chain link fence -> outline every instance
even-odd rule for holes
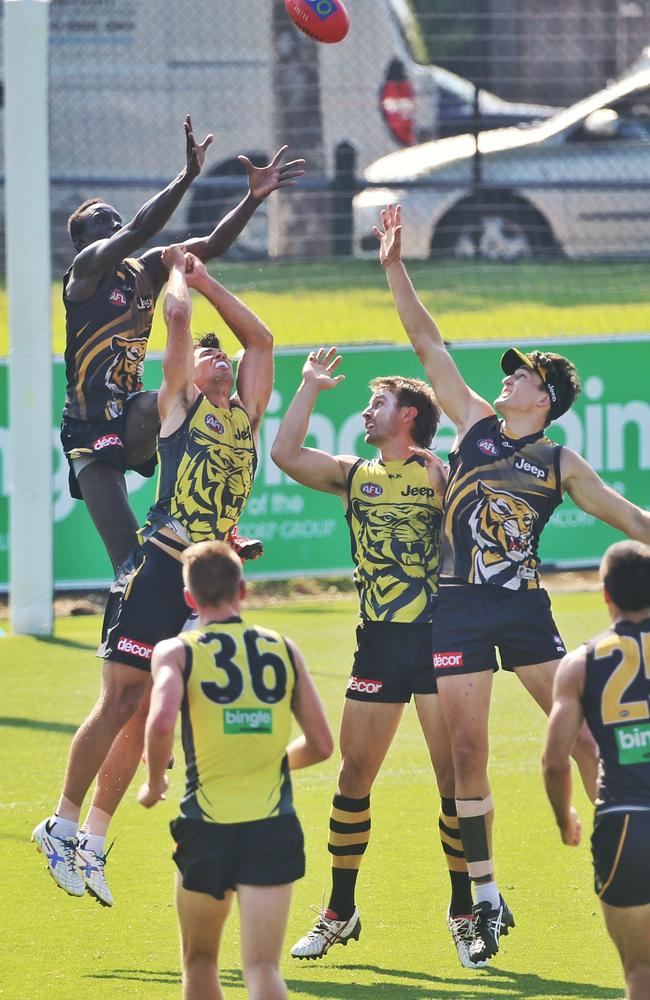
[[[52,0],[50,7],[50,72],[51,188],[54,270],[60,274],[72,258],[65,220],[83,199],[100,194],[128,219],[183,166],[184,158],[183,118],[191,112],[197,137],[215,133],[203,175],[193,184],[162,238],[166,240],[205,233],[243,196],[245,175],[236,157],[241,152],[262,163],[286,142],[290,157],[305,156],[308,175],[296,190],[271,197],[229,252],[232,257],[276,262],[376,255],[371,228],[387,199],[404,204],[406,256],[420,259],[445,258],[467,273],[468,289],[479,277],[482,263],[596,258],[602,263],[650,256],[650,57],[643,51],[650,42],[650,0],[550,0],[541,7],[532,0],[347,0],[351,31],[340,45],[318,45],[296,31],[279,0]]]

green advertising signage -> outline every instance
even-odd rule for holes
[[[578,365],[584,391],[571,411],[553,426],[551,436],[582,454],[608,484],[641,507],[650,505],[650,394],[647,381],[650,368],[650,339],[640,337],[607,341],[545,342],[544,347],[565,353]],[[275,387],[261,432],[259,467],[253,491],[240,526],[241,533],[262,539],[265,545],[264,558],[246,567],[249,578],[349,573],[351,569],[349,537],[339,499],[312,491],[291,482],[268,457],[280,420],[298,384],[306,350],[277,354]],[[408,347],[376,346],[343,350],[341,370],[347,377],[336,389],[320,394],[306,443],[332,453],[371,456],[374,452],[363,441],[362,412],[369,398],[368,382],[377,375],[423,376],[418,360]],[[111,567],[82,502],[71,500],[67,487],[67,467],[58,443],[58,423],[64,395],[65,379],[63,362],[54,364],[54,409],[51,433],[54,455],[55,581],[58,588],[108,585]],[[597,563],[604,549],[621,535],[581,511],[566,498],[543,533],[541,552],[544,562],[564,567]],[[453,346],[452,353],[466,381],[490,401],[498,395],[501,377],[499,361],[504,345],[472,346]],[[8,468],[7,365],[0,366],[0,589],[8,587]],[[139,518],[143,519],[154,495],[154,481],[128,473],[131,500]],[[437,453],[444,457],[453,443],[453,428],[443,419],[436,442]],[[145,387],[154,388],[161,382],[160,358],[151,357],[145,364]]]

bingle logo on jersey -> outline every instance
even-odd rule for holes
[[[96,451],[100,451],[108,447],[124,447],[123,441],[118,435],[112,434],[107,434],[95,440],[92,444],[92,449]]]
[[[369,679],[352,676],[349,680],[347,687],[348,690],[369,694],[377,694],[383,689],[383,682]]]
[[[440,652],[433,654],[433,664],[436,669],[451,667],[463,667],[463,652]]]
[[[220,434],[223,434],[225,429],[221,422],[213,414],[209,413],[205,416],[205,422],[208,427]]]
[[[150,297],[138,297],[136,301],[137,309],[141,311],[148,310],[152,309],[153,305],[153,299]]]
[[[363,483],[360,488],[360,490],[364,495],[372,497],[377,497],[383,495],[383,489],[380,485],[373,483]]]
[[[133,655],[146,660],[150,660],[153,652],[153,646],[142,643],[121,635],[117,646],[117,650]]]
[[[541,480],[548,480],[548,469],[542,468],[528,461],[521,456],[519,456],[515,459],[514,468],[525,473],[527,473]]]
[[[493,441],[489,439],[480,439],[477,443],[479,449],[485,454],[496,458],[499,454],[499,450]]]
[[[115,305],[120,306],[124,306],[128,303],[126,297],[122,291],[118,288],[114,288],[111,292],[109,296],[109,302]]]

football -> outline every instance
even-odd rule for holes
[[[335,43],[340,41],[347,35],[349,27],[349,18],[341,0],[284,0],[286,10],[296,26],[305,34],[317,41],[327,43]]]

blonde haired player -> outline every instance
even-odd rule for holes
[[[181,711],[187,776],[179,817],[170,825],[176,844],[174,859],[178,869],[176,899],[182,943],[184,1000],[221,1000],[223,994],[217,978],[218,944],[236,892],[240,911],[243,974],[251,1000],[283,1000],[288,994],[278,969],[293,883],[304,874],[303,835],[292,804],[290,770],[312,765],[330,756],[333,746],[331,734],[317,693],[296,645],[276,632],[243,621],[240,613],[245,591],[240,559],[225,542],[212,541],[195,544],[183,552],[183,575],[188,603],[199,612],[199,628],[157,644],[152,657],[153,690],[146,730],[148,781],[140,789],[137,800],[148,809],[164,798],[168,783],[166,773],[177,716]],[[304,733],[288,744],[293,715]]]

